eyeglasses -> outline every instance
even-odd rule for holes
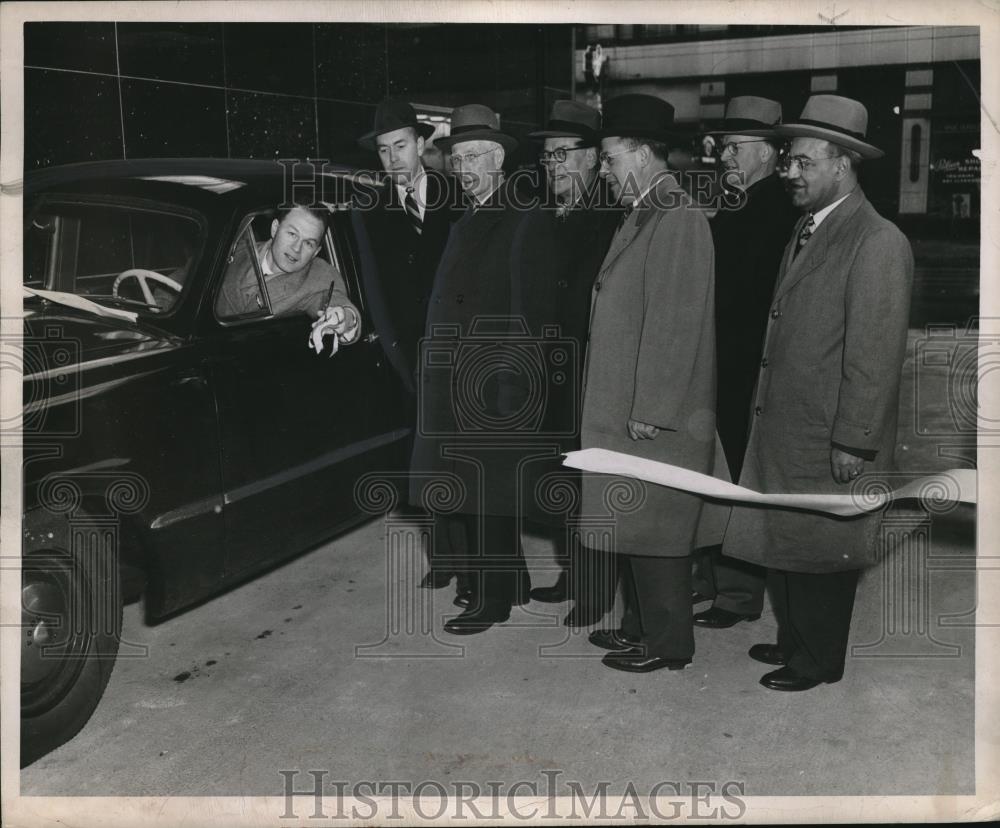
[[[583,146],[576,147],[558,147],[551,151],[543,151],[539,153],[539,162],[544,165],[548,164],[552,162],[561,163],[565,162],[567,157],[568,152],[587,149],[589,147]]]
[[[717,152],[720,156],[726,153],[727,151],[734,156],[738,154],[740,145],[752,143],[759,143],[764,142],[765,139],[751,139],[753,140],[735,141],[728,142],[717,148]]]
[[[471,165],[475,159],[494,151],[492,148],[479,153],[452,154],[450,158],[450,163],[453,167],[457,167],[461,165]]]
[[[603,150],[599,155],[600,164],[610,164],[611,159],[615,158],[624,154],[635,152],[637,151],[638,147],[634,147],[627,149],[614,153],[609,153]]]
[[[800,155],[795,156],[784,154],[779,157],[778,168],[784,171],[789,171],[793,165],[797,165],[802,173],[808,173],[819,161],[839,157],[832,155],[827,155],[814,158],[808,156]]]

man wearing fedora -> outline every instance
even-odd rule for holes
[[[515,313],[524,316],[534,337],[543,337],[555,327],[562,342],[571,347],[574,364],[564,366],[570,372],[567,378],[552,377],[546,389],[546,415],[540,431],[551,437],[549,449],[558,453],[579,449],[579,397],[593,283],[613,236],[620,214],[599,174],[600,113],[591,107],[571,100],[556,100],[544,129],[529,135],[544,142],[539,158],[546,175],[546,200],[525,215],[516,240],[514,262],[517,297]],[[609,572],[610,557],[568,546],[566,513],[547,511],[537,485],[567,485],[578,488],[578,474],[561,466],[561,457],[551,453],[527,463],[520,490],[523,516],[548,528],[555,544],[557,561],[564,567],[553,586],[531,589],[532,599],[553,604],[573,599],[575,605],[563,621],[569,626],[590,626],[602,617],[614,601],[614,578]]]
[[[486,106],[476,104],[457,107],[452,113],[451,134],[437,144],[451,153],[451,163],[469,205],[452,228],[437,270],[428,306],[427,325],[418,360],[418,425],[412,460],[411,501],[419,503],[426,480],[436,480],[450,489],[455,501],[448,506],[450,532],[468,553],[459,569],[469,575],[473,593],[465,597],[466,611],[445,623],[445,630],[454,634],[476,634],[508,619],[512,605],[527,600],[527,572],[522,554],[516,515],[516,433],[512,433],[510,402],[520,393],[511,383],[518,369],[509,362],[508,337],[512,306],[511,259],[515,235],[522,216],[512,181],[505,181],[502,171],[504,157],[518,145],[515,139],[500,130],[498,116]]]
[[[911,247],[902,233],[874,210],[857,183],[860,161],[879,158],[884,153],[866,141],[867,111],[860,102],[835,95],[815,95],[808,100],[799,120],[776,129],[791,141],[785,164],[786,185],[792,201],[802,214],[783,255],[771,308],[752,411],[752,428],[739,484],[762,492],[843,493],[846,487],[865,485],[893,466],[900,375],[906,343],[913,265]],[[755,644],[748,654],[756,660],[779,668],[761,677],[761,684],[773,690],[802,691],[842,678],[859,571],[872,562],[881,519],[877,514],[845,519],[796,510],[734,507],[722,553],[768,567],[768,586],[778,626],[777,644]]]
[[[412,107],[402,100],[386,99],[376,106],[373,129],[358,140],[360,147],[376,152],[386,176],[381,184],[359,194],[351,215],[358,243],[361,275],[372,321],[386,357],[397,371],[409,393],[414,424],[416,420],[415,373],[418,342],[424,330],[433,279],[453,221],[457,220],[459,202],[454,179],[423,167],[422,159],[435,127],[418,119]],[[449,546],[447,528],[441,524],[435,531],[433,551],[428,549],[429,570],[420,585],[428,589],[448,586],[453,575],[448,559],[456,553]]]
[[[779,102],[757,96],[740,96],[729,101],[721,128],[713,133],[719,139],[717,152],[723,171],[725,190],[737,197],[734,204],[723,203],[710,221],[715,251],[715,303],[717,366],[717,426],[732,480],[739,479],[746,447],[751,399],[759,367],[770,303],[783,252],[799,215],[776,172],[781,139],[774,130],[783,117]],[[719,545],[700,551],[695,573],[695,595],[713,599],[712,607],[694,615],[694,624],[710,628],[727,628],[743,620],[759,619],[763,604],[765,571],[756,565],[719,555]]]
[[[712,474],[716,448],[715,403],[714,254],[709,224],[667,169],[667,157],[673,129],[674,108],[662,99],[647,95],[626,95],[609,100],[605,107],[601,146],[602,173],[626,211],[594,283],[583,398],[581,447],[599,447]],[[620,630],[595,630],[590,642],[610,651],[602,662],[611,668],[634,672],[684,668],[694,654],[691,559],[703,503],[697,496],[664,487],[645,486],[600,475],[583,475],[581,520],[609,522],[607,542],[619,559],[625,613]]]

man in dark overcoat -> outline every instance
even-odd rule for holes
[[[791,143],[786,160],[786,184],[793,204],[803,213],[784,253],[772,302],[752,411],[752,428],[739,484],[764,493],[841,493],[845,486],[863,487],[893,466],[900,378],[906,343],[913,268],[911,246],[898,228],[875,211],[857,183],[860,160],[879,158],[884,154],[865,140],[868,112],[860,102],[832,94],[810,97],[798,122],[777,128]],[[760,679],[765,688],[799,692],[842,678],[859,571],[872,561],[881,515],[841,518],[781,508],[734,507],[723,544],[722,553],[768,567],[768,586],[778,624],[778,643],[754,645],[748,654],[756,660],[779,667]]]
[[[460,202],[454,178],[424,167],[422,160],[434,127],[418,120],[414,109],[404,101],[388,99],[376,106],[373,129],[358,140],[360,147],[376,152],[386,177],[379,185],[361,189],[355,201],[352,217],[360,258],[360,271],[371,316],[379,342],[410,395],[408,399],[415,428],[416,412],[415,372],[418,341],[423,336],[434,275],[444,249],[452,222],[460,216]],[[451,548],[446,525],[438,523],[433,534],[433,547],[427,548],[429,569],[420,585],[428,589],[448,586],[454,574],[449,560],[459,551]]]
[[[602,173],[626,210],[594,285],[584,385],[581,447],[599,447],[685,467],[706,474],[713,473],[716,443],[715,406],[714,254],[708,222],[668,171],[667,160],[673,129],[673,107],[661,98],[645,95],[624,95],[606,103],[602,133]],[[610,520],[607,542],[619,557],[626,614],[620,635],[596,630],[590,641],[611,651],[603,661],[610,668],[636,672],[684,668],[694,653],[691,590],[691,559],[703,504],[697,496],[665,487],[641,486],[634,496],[620,497],[629,484],[607,476],[583,475],[581,520]]]
[[[541,434],[550,438],[547,448],[558,453],[579,449],[580,393],[593,283],[608,248],[620,214],[599,174],[599,146],[600,112],[576,101],[556,100],[545,128],[529,136],[544,141],[539,160],[546,172],[546,199],[524,216],[515,245],[515,313],[524,317],[531,335],[549,350],[566,348],[567,362],[551,366],[544,389],[546,411]],[[531,599],[554,604],[572,599],[575,605],[563,620],[569,626],[587,626],[598,621],[613,604],[615,578],[610,568],[611,558],[570,542],[568,518],[572,513],[565,498],[547,498],[548,486],[578,488],[578,474],[561,466],[561,457],[552,453],[527,461],[519,483],[523,517],[549,528],[562,570],[553,586],[532,588]]]
[[[445,631],[456,634],[478,633],[508,619],[514,601],[526,600],[526,572],[516,517],[517,430],[521,421],[511,402],[518,398],[517,369],[510,361],[509,338],[512,308],[512,256],[514,238],[523,213],[513,181],[505,181],[502,170],[505,154],[516,148],[517,140],[499,130],[499,119],[489,107],[472,104],[454,109],[450,136],[437,142],[451,153],[451,163],[469,204],[451,231],[436,274],[428,308],[426,336],[421,345],[418,362],[418,425],[412,460],[411,501],[419,501],[425,481],[434,478],[451,492],[447,511],[451,532],[465,536],[458,542],[468,550],[460,569],[469,574],[474,593],[465,612],[445,623]]]
[[[749,413],[774,286],[783,253],[799,214],[788,198],[776,169],[781,141],[773,129],[782,121],[781,105],[776,101],[754,96],[740,96],[730,100],[718,135],[718,156],[722,168],[724,199],[711,223],[715,255],[715,303],[717,362],[717,426],[731,477],[739,480],[749,427]],[[695,592],[713,600],[712,607],[694,615],[695,625],[723,629],[745,620],[756,620],[761,614],[764,595],[765,570],[753,564],[721,556],[719,545],[702,550],[695,573]]]

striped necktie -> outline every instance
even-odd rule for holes
[[[404,205],[411,225],[415,232],[419,235],[422,233],[422,221],[417,203],[413,195],[414,191],[414,187],[407,187],[404,201]]]
[[[634,201],[633,203],[627,206],[622,213],[615,233],[620,232],[624,225],[635,208],[636,204]]]
[[[807,218],[805,223],[800,231],[798,236],[796,250],[793,259],[797,256],[811,236],[815,230],[815,223],[813,213],[807,213]]]

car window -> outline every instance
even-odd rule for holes
[[[275,246],[280,250],[282,227],[276,231],[276,237],[272,239],[272,229],[276,220],[274,210],[247,215],[240,224],[241,231],[232,246],[215,305],[216,316],[227,323],[297,315],[315,316],[316,310],[325,306],[334,270],[343,275],[342,257],[338,255],[332,233],[328,229],[322,238],[314,259],[300,269],[289,270],[296,263],[276,263],[274,259]],[[308,261],[311,252],[304,247],[313,240],[307,228],[303,228],[305,237],[301,242],[294,233],[288,243],[296,262]]]
[[[182,294],[201,246],[201,226],[193,217],[122,205],[45,203],[34,211],[25,229],[23,282],[26,286],[75,294],[103,304],[127,307],[140,313],[155,315],[169,313]]]

